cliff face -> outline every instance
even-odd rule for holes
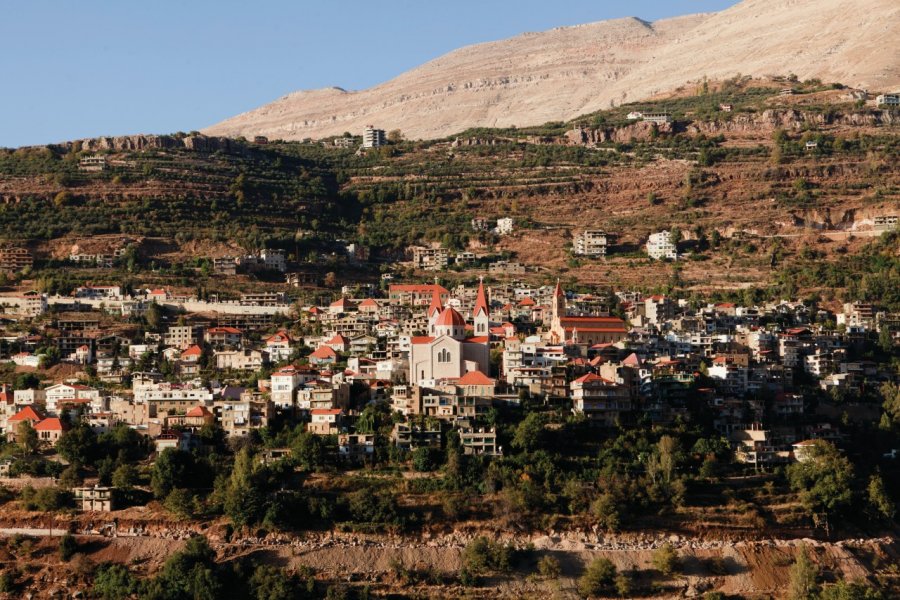
[[[900,51],[895,42],[900,32],[900,5],[893,0],[858,0],[851,5],[841,0],[746,0],[721,13],[690,16],[650,23],[631,18],[558,29],[462,48],[421,66],[373,88],[351,93],[338,88],[294,93],[204,130],[211,135],[238,136],[260,135],[291,140],[361,131],[366,124],[401,130],[411,139],[449,136],[472,126],[523,126],[568,119],[626,101],[637,101],[702,78],[722,79],[739,74],[759,76],[795,74],[802,79],[817,78],[875,90],[890,90],[900,85]]]
[[[154,149],[188,149],[203,152],[227,151],[232,152],[243,148],[244,144],[233,139],[225,137],[211,137],[203,135],[181,137],[170,135],[133,135],[127,136],[91,138],[62,144],[61,147],[68,149],[74,146],[79,146],[81,150],[93,152],[102,151],[140,151]]]

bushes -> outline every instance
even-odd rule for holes
[[[92,591],[93,595],[104,600],[124,600],[137,592],[138,582],[124,565],[108,563],[99,567],[95,576]]]
[[[582,595],[587,597],[600,595],[610,590],[615,583],[617,572],[616,568],[610,560],[606,558],[596,558],[590,563],[585,571],[578,581],[578,590]]]
[[[508,572],[511,568],[515,555],[515,550],[512,546],[493,542],[484,537],[480,536],[471,541],[464,550],[462,556],[462,566],[460,572],[460,581],[465,585],[473,585],[481,575],[491,572]]]
[[[546,555],[540,559],[537,566],[539,575],[545,579],[557,579],[561,574],[561,566],[559,560],[552,556]]]
[[[72,494],[63,489],[55,487],[40,488],[36,490],[30,486],[26,486],[22,491],[20,495],[20,500],[26,510],[47,512],[60,510],[70,507],[72,503]]]
[[[654,551],[652,558],[652,566],[666,576],[670,576],[678,570],[680,566],[680,561],[676,550],[670,544],[665,543]]]

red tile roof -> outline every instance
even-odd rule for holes
[[[458,379],[457,384],[460,385],[495,385],[495,380],[488,377],[483,373],[476,370],[467,373]]]
[[[33,426],[36,431],[63,431],[69,428],[59,418],[53,417],[42,420]]]
[[[187,417],[208,417],[213,416],[211,412],[204,406],[198,405],[190,410],[184,415]]]
[[[321,359],[325,359],[336,358],[337,356],[334,350],[327,346],[321,346],[309,356],[314,358]]]
[[[8,419],[9,422],[20,421],[39,421],[44,418],[31,406],[27,406]]]

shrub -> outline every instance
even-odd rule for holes
[[[541,558],[537,564],[538,572],[543,579],[557,579],[561,574],[561,566],[559,560],[552,556],[548,555]]]
[[[124,565],[109,563],[99,567],[96,574],[92,591],[94,596],[98,597],[104,600],[123,600],[135,593],[138,583],[135,578]]]
[[[612,562],[606,558],[596,558],[590,564],[578,581],[578,589],[581,594],[585,596],[595,596],[603,593],[615,584],[616,576],[616,569]]]
[[[680,562],[676,550],[670,544],[665,543],[654,551],[652,558],[652,565],[665,576],[671,576],[679,567]]]

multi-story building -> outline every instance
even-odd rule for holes
[[[0,249],[0,272],[9,273],[17,273],[33,266],[33,257],[28,249],[20,247],[4,247]]]
[[[611,426],[616,424],[621,414],[632,409],[630,393],[627,387],[606,379],[595,374],[590,373],[571,382],[570,387],[574,413],[583,415],[593,422]]]
[[[651,259],[658,260],[667,259],[674,260],[678,259],[677,247],[672,238],[671,232],[666,230],[661,232],[651,234],[646,245],[647,252]]]
[[[573,252],[577,255],[605,258],[607,254],[608,236],[605,231],[597,229],[588,229],[575,236],[573,244]]]
[[[371,125],[369,125],[364,129],[362,141],[362,148],[377,148],[386,145],[387,141],[386,135],[384,129],[378,129]]]
[[[414,267],[425,270],[443,270],[448,266],[449,260],[449,250],[444,248],[413,247],[412,251]]]

